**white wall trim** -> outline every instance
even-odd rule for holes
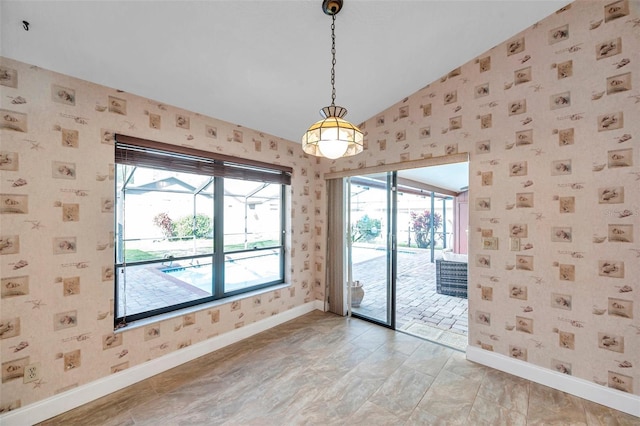
[[[323,310],[323,301],[315,300],[281,313],[195,344],[130,368],[118,373],[107,376],[65,392],[6,413],[0,416],[0,423],[4,426],[19,426],[30,425],[41,422],[92,401],[175,367],[269,329],[315,310]]]
[[[468,345],[466,353],[466,359],[531,381],[532,381],[579,397],[632,415],[640,417],[640,396],[625,393],[586,380],[547,369],[500,354]]]

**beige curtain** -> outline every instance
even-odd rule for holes
[[[344,243],[344,237],[346,232],[345,211],[344,198],[345,186],[344,179],[339,178],[335,179],[330,179],[326,180],[328,201],[327,249],[326,264],[326,292],[328,300],[328,310],[339,315],[346,315],[346,285],[345,260],[347,248]]]

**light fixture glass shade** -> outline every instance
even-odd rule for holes
[[[345,108],[333,106],[323,108],[321,114],[326,118],[311,125],[302,138],[302,143],[304,152],[311,155],[326,157],[332,159],[354,155],[363,151],[363,133],[359,128],[342,118],[347,112]]]

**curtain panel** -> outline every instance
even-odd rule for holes
[[[326,283],[326,292],[328,304],[328,310],[339,315],[345,315],[347,311],[346,306],[346,297],[347,291],[345,267],[345,257],[347,253],[347,248],[345,245],[345,236],[348,231],[344,198],[345,184],[342,178],[330,179],[326,180],[328,201],[327,252]]]

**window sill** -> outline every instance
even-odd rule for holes
[[[223,305],[231,303],[235,301],[242,300],[261,295],[277,290],[281,290],[290,287],[290,284],[284,283],[278,285],[232,296],[225,298],[202,304],[154,316],[155,317],[141,319],[130,323],[125,327],[113,330],[115,334],[120,333],[168,320],[188,314],[219,307]]]

